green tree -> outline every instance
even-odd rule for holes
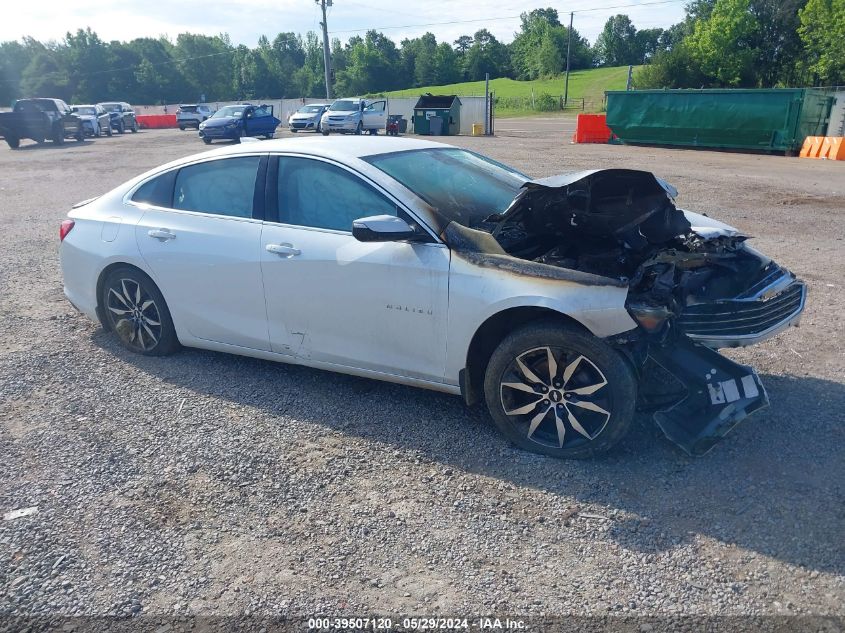
[[[642,59],[638,53],[637,30],[627,15],[619,14],[608,19],[601,33],[597,38],[595,46],[596,62],[601,66],[618,66],[641,63]]]
[[[211,36],[187,33],[177,35],[175,48],[173,54],[178,61],[177,67],[186,80],[183,93],[186,100],[199,101],[204,94],[207,101],[226,100],[232,97],[233,55],[234,50],[227,35]]]
[[[467,78],[471,81],[481,80],[485,78],[485,74],[489,73],[491,78],[507,76],[509,71],[510,61],[507,47],[500,42],[486,29],[481,29],[474,34],[472,45],[466,54],[465,67]]]
[[[843,53],[843,42],[845,42],[845,0],[808,0],[805,7],[799,12],[800,24],[798,31],[806,53],[803,65],[816,77],[816,83],[829,85],[845,84],[845,53]]]
[[[71,92],[67,74],[63,67],[58,51],[43,46],[34,55],[21,74],[21,95],[28,97],[56,97],[70,102]]]
[[[758,24],[750,10],[750,0],[717,0],[708,20],[699,20],[692,35],[686,39],[693,61],[698,64],[705,75],[712,77],[717,85],[729,87],[745,87],[757,85],[753,64],[759,53],[754,46],[759,37]]]

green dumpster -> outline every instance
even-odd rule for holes
[[[460,115],[461,103],[457,95],[433,95],[429,93],[420,97],[415,106],[413,120],[415,133],[419,135],[456,135],[460,133]]]
[[[652,90],[607,92],[607,125],[623,143],[647,144],[794,152],[798,151],[807,136],[824,135],[834,98],[829,92],[819,89],[800,88],[794,89]]]

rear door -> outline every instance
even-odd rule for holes
[[[136,238],[140,251],[162,292],[178,325],[199,339],[259,350],[269,350],[269,342],[260,267],[261,218],[264,204],[263,184],[267,157],[257,154],[203,161],[182,167],[143,185],[133,196],[133,202],[142,204],[151,200],[136,228]],[[169,200],[154,191],[157,183],[163,191],[172,192]]]

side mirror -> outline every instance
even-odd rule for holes
[[[423,237],[423,232],[411,226],[403,219],[395,216],[385,215],[379,215],[353,220],[352,234],[354,238],[362,242],[385,242],[411,240]]]

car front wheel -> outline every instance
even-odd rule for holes
[[[119,267],[109,273],[104,282],[101,300],[102,309],[109,328],[116,333],[122,345],[129,350],[143,355],[160,356],[169,354],[177,350],[179,345],[172,319],[163,297],[153,281],[144,273],[132,267]]]
[[[520,448],[558,458],[587,458],[609,450],[621,440],[629,430],[634,411],[637,390],[633,373],[621,355],[601,340],[575,326],[557,321],[542,321],[529,324],[509,334],[493,353],[486,369],[484,385],[485,400],[494,422],[504,435]]]

